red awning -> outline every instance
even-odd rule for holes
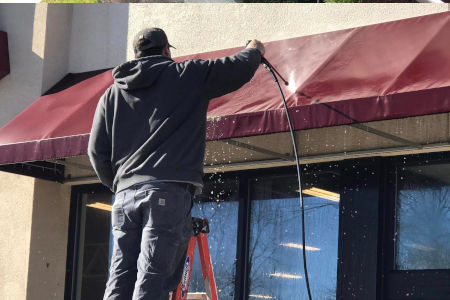
[[[10,71],[9,55],[8,46],[7,33],[2,31],[0,31],[0,79],[1,79],[7,75]]]
[[[373,121],[446,112],[450,112],[450,12],[421,17],[266,43],[266,57],[291,84],[284,88],[295,130],[347,124],[354,122],[332,110],[330,106],[346,114],[359,122]],[[0,164],[38,160],[86,154],[88,138],[95,107],[100,96],[112,82],[111,71],[107,71],[59,92],[39,98],[13,120],[0,130]],[[264,68],[260,68],[251,82],[236,92],[213,100],[208,109],[207,139],[212,140],[288,131],[288,127],[277,88],[270,75]],[[240,48],[229,49],[178,58],[177,61],[194,58],[216,58],[236,53]],[[300,91],[329,106],[321,105],[301,96]]]

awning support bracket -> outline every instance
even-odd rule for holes
[[[401,144],[417,148],[417,149],[421,149],[423,147],[419,144],[415,143],[411,141],[388,133],[368,126],[360,123],[353,123],[348,125],[350,126],[367,132],[393,141]]]

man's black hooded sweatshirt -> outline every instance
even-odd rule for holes
[[[260,51],[248,48],[232,56],[214,60],[190,60],[179,63],[174,62],[171,58],[161,55],[145,57],[122,64],[113,70],[114,83],[108,88],[100,99],[94,117],[88,148],[90,160],[100,180],[115,193],[135,184],[150,181],[172,181],[189,182],[202,186],[204,151],[205,153],[206,118],[207,108],[211,98],[215,98],[239,89],[252,78],[261,61]]]

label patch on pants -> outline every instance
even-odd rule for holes
[[[158,204],[161,206],[165,206],[166,204],[166,200],[162,198],[159,198]]]

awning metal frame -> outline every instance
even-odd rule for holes
[[[44,161],[35,161],[31,162],[27,162],[10,164],[0,165],[0,171],[2,171],[22,175],[35,177],[41,179],[59,182],[59,183],[63,183],[65,179],[64,175],[65,167],[62,165],[50,162]]]
[[[349,126],[366,132],[372,134],[385,138],[400,144],[403,146],[406,146],[418,149],[422,149],[423,147],[422,145],[386,132],[369,126],[361,123],[355,122],[344,126]],[[278,153],[262,147],[252,145],[232,139],[228,139],[224,140],[218,140],[226,144],[234,145],[234,146],[246,149],[253,151],[271,156],[275,158],[279,158],[286,161],[295,161],[295,157],[293,155],[287,154]],[[342,115],[344,113],[338,112]]]
[[[420,149],[416,147],[408,146],[393,147],[380,149],[353,151],[352,152],[323,154],[304,157],[300,157],[300,164],[307,164],[323,162],[338,161],[349,159],[361,158],[377,156],[389,156],[408,155],[429,152],[435,152],[450,151],[450,142],[441,143],[422,145]],[[241,162],[227,164],[209,165],[205,165],[204,168],[205,173],[224,172],[254,169],[258,169],[290,166],[294,165],[295,161],[290,161],[280,158],[273,159]],[[96,183],[100,182],[96,176],[85,176],[87,177],[66,178],[63,183],[68,184],[76,184]]]

